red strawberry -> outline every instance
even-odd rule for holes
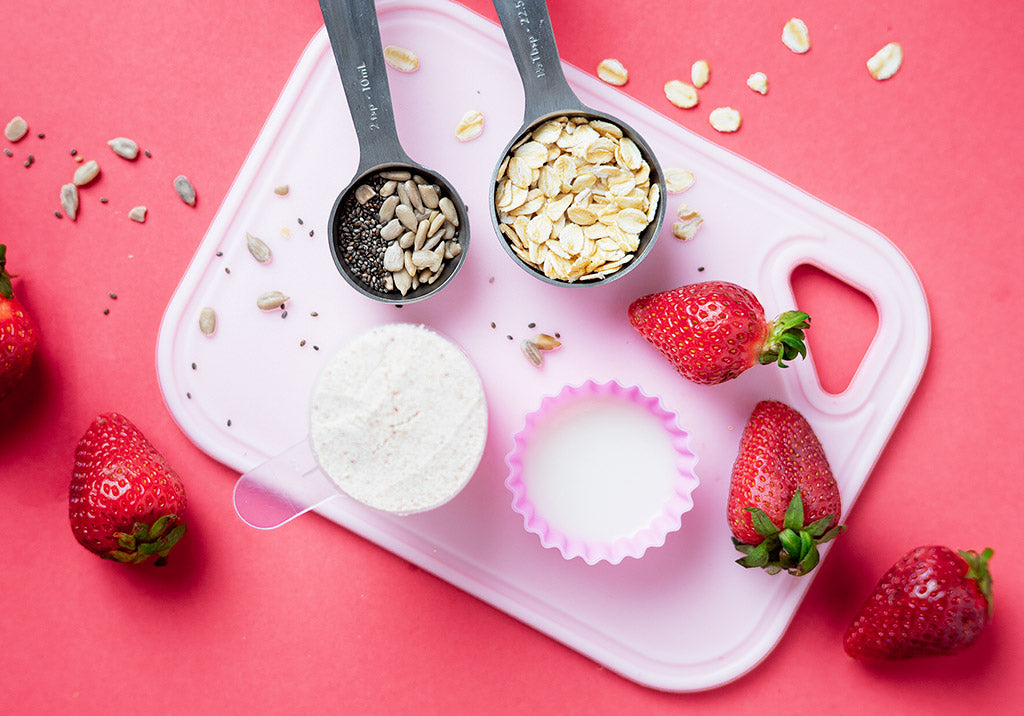
[[[634,328],[660,351],[685,378],[700,384],[717,384],[734,378],[755,364],[777,363],[781,367],[798,356],[805,357],[804,331],[809,325],[809,316],[803,312],[787,311],[770,323],[766,322],[763,308],[753,293],[742,287],[722,280],[689,285],[636,299],[628,308],[629,319]]]
[[[32,321],[17,298],[13,296],[11,277],[6,270],[6,245],[0,243],[0,400],[4,399],[23,378],[31,362],[38,340],[37,332]]]
[[[845,633],[844,648],[851,657],[864,660],[895,660],[920,656],[953,654],[971,645],[991,619],[992,605],[992,582],[987,563],[994,553],[990,548],[979,554],[973,551],[954,552],[945,546],[925,546],[916,548],[903,556],[886,572]]]
[[[791,407],[776,401],[761,401],[754,409],[745,427],[732,471],[727,510],[728,521],[736,548],[745,555],[737,562],[746,567],[761,567],[773,574],[783,570],[799,576],[810,572],[819,562],[818,545],[830,541],[844,530],[845,526],[833,526],[841,517],[841,502],[839,492],[822,446],[805,418]]]
[[[78,444],[70,490],[70,520],[73,533],[82,546],[103,557],[121,562],[140,563],[155,555],[158,565],[164,564],[168,553],[186,531],[183,519],[185,496],[182,482],[163,457],[128,419],[117,413],[107,413],[96,417]]]

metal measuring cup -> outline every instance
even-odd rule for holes
[[[492,0],[521,78],[525,94],[524,122],[502,152],[491,178],[491,216],[494,229],[503,247],[512,259],[530,274],[549,284],[574,287],[582,287],[604,284],[621,277],[637,266],[652,247],[658,235],[664,218],[666,190],[662,169],[649,145],[636,131],[614,116],[593,109],[583,104],[568,85],[561,66],[545,0]],[[641,233],[638,246],[631,261],[600,280],[571,282],[549,277],[541,270],[520,258],[501,231],[496,199],[500,171],[504,160],[515,146],[545,122],[563,116],[600,120],[616,125],[637,147],[650,168],[650,183],[659,187],[658,204],[653,218]]]
[[[385,303],[404,304],[416,302],[437,292],[451,281],[465,260],[469,242],[469,222],[464,204],[452,185],[441,175],[414,162],[405,152],[398,138],[374,0],[320,0],[320,6],[339,71],[356,132],[360,157],[354,180],[338,195],[330,215],[328,236],[335,265],[347,282],[363,295]],[[339,239],[343,225],[350,217],[356,191],[383,172],[407,172],[412,176],[421,176],[427,184],[438,186],[439,194],[450,198],[457,218],[457,240],[461,250],[459,254],[446,260],[436,280],[430,284],[421,284],[403,295],[399,292],[374,288],[361,278],[357,269],[345,255]]]

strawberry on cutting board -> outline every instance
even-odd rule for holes
[[[698,384],[713,385],[735,378],[753,365],[775,363],[782,367],[798,356],[805,358],[804,331],[809,325],[809,315],[798,311],[786,311],[772,321],[766,321],[764,309],[752,292],[738,285],[723,281],[710,281],[686,286],[642,297],[631,304],[627,312],[632,326],[664,355],[681,375]]]
[[[992,606],[992,580],[987,564],[994,552],[988,548],[980,554],[974,551],[955,551],[943,546],[923,546],[912,550],[903,556],[885,573],[844,634],[844,648],[851,657],[862,660],[896,660],[922,656],[955,654],[974,643],[991,620]]]
[[[72,531],[79,542],[89,550],[105,558],[126,563],[142,563],[155,556],[157,565],[165,564],[167,555],[184,533],[185,492],[180,478],[139,430],[125,416],[112,412],[98,416],[78,443],[70,489],[69,514]]]
[[[4,399],[24,377],[31,363],[38,341],[38,334],[33,322],[13,293],[11,278],[6,269],[6,245],[0,243],[0,400]]]
[[[841,501],[837,485],[820,442],[807,421],[798,411],[779,401],[762,401],[755,406],[742,435],[737,458],[732,470],[727,508],[727,516],[736,549],[745,555],[736,562],[748,568],[760,567],[773,574],[784,570],[798,576],[810,572],[819,562],[818,546],[833,539],[846,528],[837,525],[841,516]]]

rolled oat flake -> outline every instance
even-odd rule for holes
[[[20,141],[26,134],[28,130],[28,124],[20,115],[12,118],[5,127],[5,136],[9,141],[14,142]]]

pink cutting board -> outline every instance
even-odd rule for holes
[[[306,437],[309,392],[325,359],[360,331],[388,322],[423,322],[462,346],[481,373],[489,404],[489,435],[482,462],[466,490],[436,511],[396,519],[337,496],[316,511],[639,683],[672,692],[709,689],[737,678],[766,657],[781,637],[813,580],[738,568],[724,515],[729,475],[745,420],[759,399],[781,399],[801,411],[815,427],[833,466],[848,512],[924,372],[929,344],[929,316],[921,285],[905,258],[880,234],[763,170],[688,131],[579,70],[566,66],[566,77],[586,104],[618,115],[646,138],[664,166],[691,169],[698,181],[686,194],[666,196],[669,220],[682,201],[700,210],[706,221],[694,240],[684,243],[672,238],[670,220],[646,262],[620,281],[582,291],[549,286],[527,275],[509,260],[490,226],[487,183],[501,150],[523,119],[522,87],[500,28],[457,5],[414,1],[377,3],[383,42],[412,48],[421,60],[417,73],[389,73],[400,138],[412,158],[445,174],[469,205],[471,240],[465,266],[452,284],[427,301],[400,308],[363,299],[338,276],[325,238],[329,211],[338,192],[350,181],[358,160],[355,135],[325,31],[318,32],[300,59],[165,312],[158,340],[157,370],[167,405],[184,432],[206,453],[244,473]],[[699,458],[695,507],[662,546],[616,565],[567,561],[526,532],[503,483],[511,437],[543,396],[588,379],[636,384],[677,413]],[[850,386],[837,396],[820,389],[812,355],[789,369],[754,368],[726,385],[705,388],[684,382],[629,326],[625,308],[639,295],[705,279],[726,279],[752,288],[771,315],[796,306],[789,276],[803,263],[820,268],[867,294],[878,311],[878,329]],[[519,341],[541,331],[560,334],[564,346],[536,370],[519,352]],[[466,144],[454,140],[454,127],[466,109],[479,109],[487,119],[484,135]],[[287,317],[256,310],[256,295],[275,288],[291,296]],[[260,266],[246,252],[246,231],[264,239],[275,253],[272,263]],[[201,335],[196,321],[203,306],[215,307],[220,321],[214,337]],[[290,185],[288,196],[275,195],[275,186]]]

